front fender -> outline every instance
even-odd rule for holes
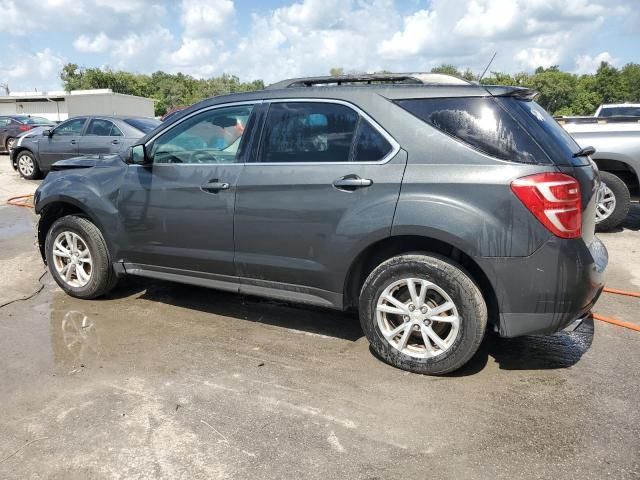
[[[119,236],[123,230],[121,221],[115,204],[118,192],[114,185],[120,184],[109,179],[113,174],[105,171],[111,169],[102,169],[106,172],[99,172],[98,176],[104,175],[103,181],[97,181],[94,175],[87,176],[78,173],[62,172],[51,172],[37,190],[34,198],[36,214],[41,216],[40,222],[44,221],[50,207],[61,206],[71,206],[72,210],[79,210],[91,220],[100,230],[112,255],[116,252]],[[115,188],[108,188],[111,184]]]

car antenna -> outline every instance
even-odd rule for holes
[[[488,69],[497,55],[497,51],[495,51],[492,57],[488,63],[484,70],[478,79],[478,83],[480,83],[480,82],[486,73]]]

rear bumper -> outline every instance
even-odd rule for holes
[[[598,299],[604,286],[605,272],[608,262],[608,254],[606,248],[596,237],[588,248],[582,239],[564,240],[554,237],[529,257],[493,258],[484,257],[478,261],[487,274],[496,294],[499,312],[499,332],[502,337],[514,337],[532,334],[549,334],[563,329],[578,319],[587,315]]]

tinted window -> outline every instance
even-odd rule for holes
[[[151,154],[154,163],[231,163],[235,162],[246,125],[252,109],[251,105],[213,109],[194,116],[172,126],[154,142],[151,148]]]
[[[511,97],[497,97],[497,101],[514,116],[516,120],[526,127],[529,132],[538,142],[551,159],[556,163],[565,164],[573,162],[573,154],[581,149],[572,137],[539,105],[535,102]],[[588,162],[585,156],[576,160],[579,162]]]
[[[80,135],[82,131],[85,122],[84,118],[75,119],[69,120],[61,124],[53,130],[55,135]]]
[[[124,121],[131,126],[142,132],[146,134],[150,132],[162,123],[158,120],[149,118],[134,118],[130,119],[125,119]]]
[[[343,105],[313,102],[293,102],[291,103],[274,103],[270,106],[264,129],[261,157],[261,161],[269,163],[292,162],[346,162],[350,160],[351,148],[359,116],[355,111]]]
[[[397,103],[422,120],[449,135],[487,154],[501,159],[527,163],[549,163],[549,159],[531,137],[494,98],[478,97],[447,98],[402,100]]]
[[[607,108],[602,108],[598,116],[601,117],[624,116],[640,116],[640,107],[605,107]]]
[[[110,121],[102,119],[92,119],[86,132],[86,135],[91,136],[122,136],[122,134],[118,128]]]
[[[10,120],[11,119],[5,118],[0,118],[0,126],[5,126],[9,124]]]
[[[363,119],[361,119],[358,129],[358,133],[356,139],[354,157],[354,161],[358,162],[377,161],[381,160],[392,150],[392,146],[380,132],[373,127],[370,123]]]

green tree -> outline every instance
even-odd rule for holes
[[[461,77],[462,75],[460,71],[459,71],[457,67],[451,64],[442,64],[442,65],[435,67],[431,69],[431,73],[436,73],[456,76]]]

